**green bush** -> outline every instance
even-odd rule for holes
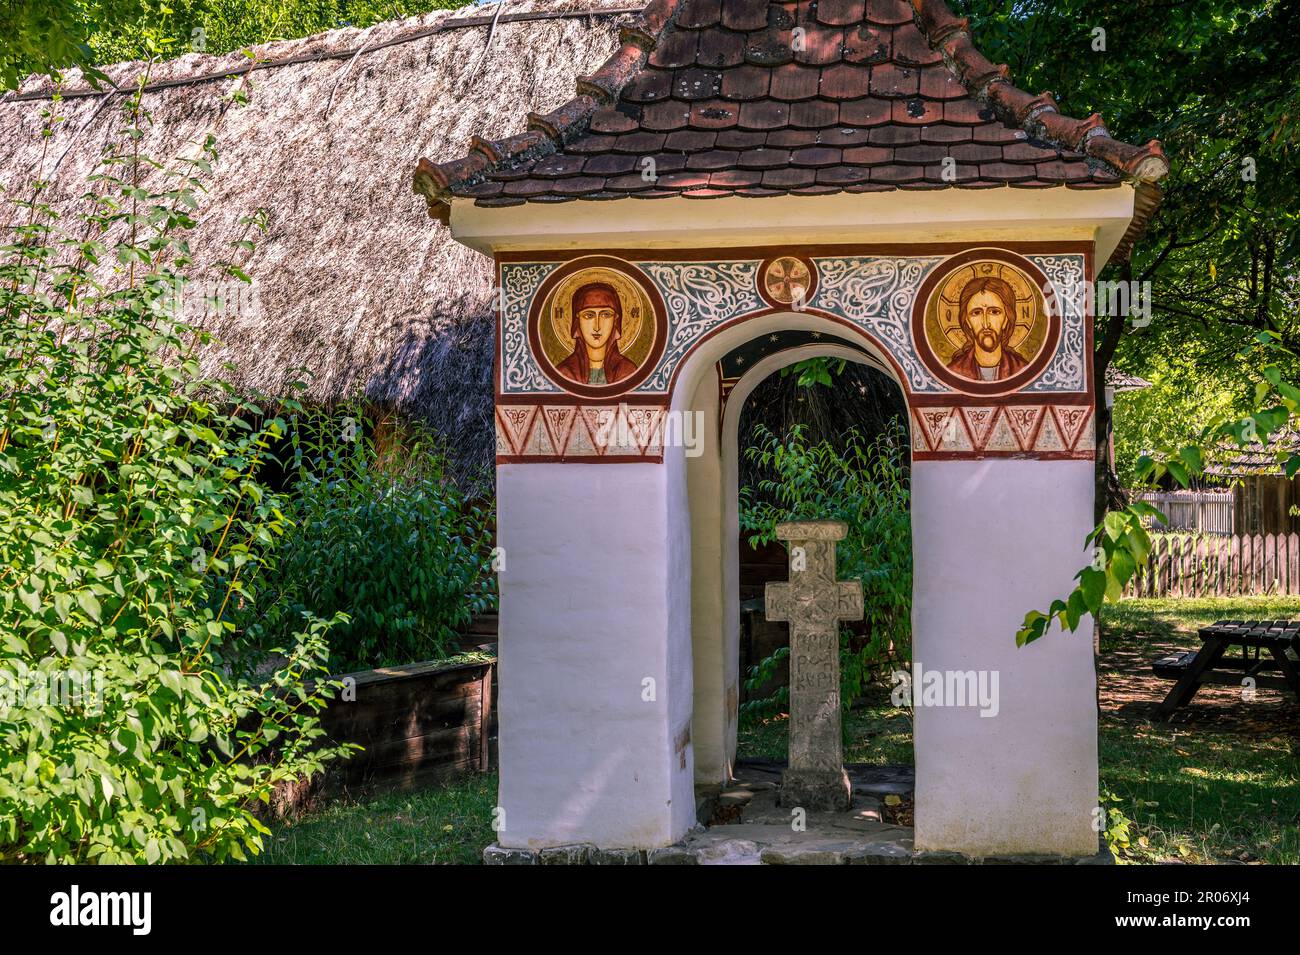
[[[909,669],[911,658],[912,559],[908,488],[902,463],[908,445],[902,431],[885,432],[868,444],[855,429],[843,435],[842,450],[827,441],[810,445],[801,426],[794,426],[784,440],[760,424],[754,433],[757,444],[744,452],[768,477],[740,491],[740,525],[754,547],[774,543],[776,525],[782,521],[832,519],[847,523],[847,537],[837,545],[838,578],[862,580],[868,640],[857,646],[848,628],[841,628],[841,702],[846,711],[861,694],[880,667]],[[783,687],[772,697],[750,700],[741,709],[746,721],[770,716],[788,704],[788,688]],[[745,688],[754,693],[767,683],[790,650],[782,648],[750,669]]]
[[[294,525],[279,547],[275,598],[265,616],[248,628],[265,643],[279,645],[305,612],[326,618],[343,611],[350,619],[334,627],[330,641],[330,667],[336,673],[445,657],[456,650],[456,636],[475,615],[495,607],[490,517],[471,503],[448,476],[445,452],[419,432],[380,455],[371,441],[371,426],[356,409],[294,421],[292,470],[295,476],[289,515]]]
[[[131,98],[126,127],[90,181],[85,213],[65,223],[42,200],[41,186],[12,212],[12,238],[0,248],[0,687],[0,860],[80,863],[242,859],[260,850],[266,830],[253,811],[281,781],[303,779],[344,750],[323,747],[316,714],[330,688],[303,683],[324,671],[327,623],[309,617],[286,629],[279,666],[258,684],[233,678],[226,662],[241,651],[233,611],[256,606],[261,581],[274,573],[273,544],[287,527],[282,500],[260,480],[270,443],[284,434],[286,422],[233,399],[220,383],[201,376],[194,354],[205,337],[177,317],[191,271],[186,235],[214,155],[211,138],[172,171],[137,154],[144,131],[138,96]],[[144,174],[168,180],[156,191],[141,186]],[[228,276],[242,276],[236,264],[217,265]]]

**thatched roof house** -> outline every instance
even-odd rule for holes
[[[210,371],[233,362],[236,386],[275,393],[304,366],[312,372],[308,398],[325,403],[359,393],[384,408],[427,420],[451,440],[464,476],[490,479],[494,458],[491,373],[494,339],[490,260],[453,241],[445,227],[429,220],[424,200],[411,192],[411,171],[421,157],[449,160],[463,154],[473,133],[502,137],[522,132],[527,111],[548,112],[571,98],[577,76],[594,70],[615,51],[622,12],[639,5],[623,0],[517,0],[507,6],[473,7],[257,47],[255,57],[190,55],[152,67],[143,103],[153,122],[141,151],[159,160],[180,155],[212,131],[220,157],[214,186],[202,201],[192,245],[198,263],[226,257],[244,216],[265,208],[269,227],[246,267],[256,282],[256,316],[209,322],[223,344],[205,357]],[[12,197],[28,196],[36,178],[52,180],[44,199],[66,214],[75,208],[106,141],[120,128],[121,93],[98,93],[74,76],[64,87],[60,121],[47,145],[41,135],[54,87],[38,77],[0,99],[0,186]],[[121,90],[132,90],[146,64],[125,62],[105,70]],[[248,105],[231,105],[227,94],[251,65]]]

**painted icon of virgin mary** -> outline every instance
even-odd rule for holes
[[[618,343],[622,336],[623,316],[619,295],[611,285],[599,282],[585,284],[575,291],[572,298],[570,332],[574,344],[573,353],[557,366],[557,370],[570,380],[587,385],[614,384],[635,373],[636,365],[620,353]]]

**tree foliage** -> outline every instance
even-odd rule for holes
[[[468,498],[448,476],[447,456],[433,436],[418,430],[404,435],[381,456],[373,440],[373,428],[359,405],[300,415],[290,421],[292,485],[286,514],[293,523],[278,546],[277,571],[256,611],[247,615],[250,642],[263,647],[282,645],[306,614],[328,618],[344,612],[347,618],[331,630],[329,666],[333,674],[446,657],[458,649],[457,639],[475,615],[496,608],[491,516]]]
[[[176,57],[190,52],[222,54],[275,40],[299,38],[347,26],[361,27],[439,9],[452,9],[466,4],[466,0],[226,0],[27,0],[0,5],[0,88],[12,88],[30,73],[54,73],[73,66],[92,71],[98,65],[126,60]]]
[[[1293,379],[1300,370],[1287,358],[1262,358],[1254,343],[1257,333],[1271,332],[1294,353],[1300,345],[1300,294],[1296,260],[1300,228],[1300,85],[1293,81],[1300,63],[1300,5],[1292,0],[1192,0],[1176,3],[1124,0],[958,0],[952,5],[970,16],[981,49],[995,61],[1006,62],[1017,85],[1032,91],[1051,90],[1064,112],[1081,118],[1098,111],[1115,138],[1138,144],[1159,138],[1172,163],[1161,207],[1128,261],[1113,261],[1101,277],[1106,280],[1150,282],[1153,307],[1149,322],[1133,322],[1128,315],[1099,316],[1095,330],[1094,378],[1101,383],[1111,363],[1149,379],[1169,367],[1236,405],[1260,379],[1258,369],[1268,361],[1280,361]],[[1118,499],[1107,449],[1111,415],[1101,401],[1096,415],[1098,438],[1098,515]],[[1164,376],[1146,400],[1177,407],[1183,383]],[[1182,423],[1171,419],[1159,439],[1176,440]],[[1235,376],[1245,389],[1218,387],[1223,376]],[[1121,466],[1131,480],[1135,455]]]
[[[782,438],[760,425],[756,428],[756,444],[744,452],[767,477],[740,492],[740,525],[754,547],[773,543],[778,522],[797,520],[841,520],[848,526],[847,536],[836,545],[838,578],[862,580],[867,641],[857,644],[848,629],[841,629],[840,677],[842,706],[847,710],[870,683],[875,670],[883,666],[906,670],[911,660],[912,561],[908,487],[903,466],[907,443],[901,428],[884,432],[868,443],[854,430],[837,442],[810,442],[798,425]],[[758,663],[746,679],[747,689],[754,691],[767,684],[788,647]],[[772,713],[789,698],[785,687],[775,697],[748,702],[743,711],[748,718]]]
[[[1138,482],[1149,484],[1167,476],[1184,489],[1203,476],[1215,453],[1225,446],[1268,446],[1270,437],[1300,415],[1300,388],[1285,379],[1285,368],[1294,366],[1297,356],[1281,345],[1278,336],[1262,331],[1259,343],[1278,356],[1278,360],[1262,367],[1253,402],[1255,410],[1240,416],[1229,413],[1215,417],[1186,444],[1164,444],[1138,460],[1136,474]],[[1088,536],[1084,545],[1092,550],[1092,562],[1075,576],[1079,584],[1065,597],[1053,601],[1048,610],[1027,612],[1016,638],[1020,646],[1042,638],[1056,622],[1063,630],[1075,631],[1088,614],[1095,617],[1104,602],[1118,602],[1125,586],[1146,563],[1151,543],[1145,528],[1153,519],[1168,524],[1164,515],[1151,505],[1140,501],[1109,511]],[[1274,452],[1278,468],[1290,479],[1300,472],[1300,452],[1279,445]]]
[[[43,183],[14,209],[12,235],[0,249],[0,719],[0,859],[72,862],[159,862],[203,857],[240,860],[259,850],[266,830],[253,810],[282,781],[303,778],[346,749],[323,746],[315,714],[330,692],[327,683],[306,684],[324,671],[328,622],[305,616],[283,644],[279,664],[258,683],[235,679],[228,664],[244,636],[234,625],[235,613],[257,605],[261,582],[274,572],[274,543],[287,529],[282,500],[260,478],[271,444],[285,433],[286,419],[243,402],[200,373],[194,352],[206,338],[180,318],[194,273],[186,236],[214,156],[210,137],[170,169],[138,153],[147,120],[133,97],[121,137],[114,139],[88,185],[85,212],[66,221],[42,201]],[[233,261],[216,267],[228,276],[241,274]]]

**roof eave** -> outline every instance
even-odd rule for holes
[[[449,222],[453,236],[462,243],[488,255],[509,251],[686,248],[854,244],[918,245],[941,243],[982,244],[1022,240],[1094,242],[1098,263],[1110,256],[1132,226],[1135,191],[1129,184],[1119,183],[1111,188],[1076,189],[1067,187],[907,190],[804,196],[693,198],[681,195],[649,199],[629,198],[607,201],[530,202],[511,206],[482,206],[462,197],[451,200]],[[761,203],[761,218],[756,216],[755,203]]]

